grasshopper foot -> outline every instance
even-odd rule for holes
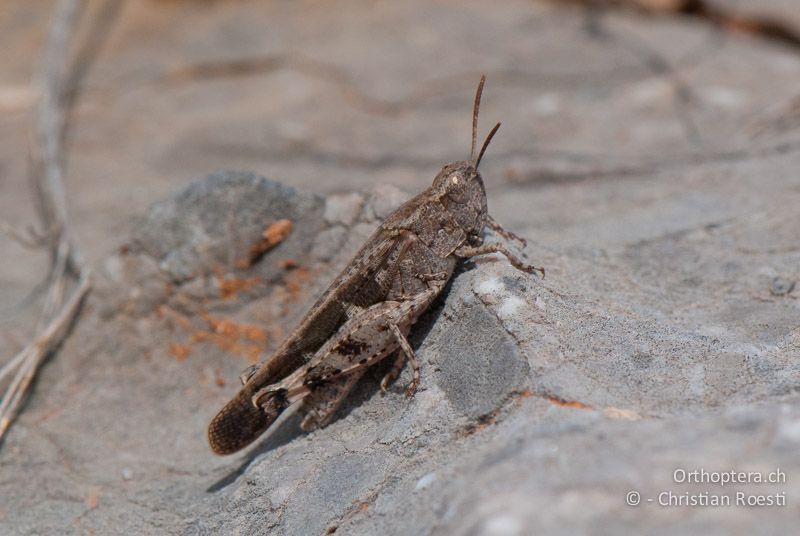
[[[405,364],[406,358],[405,354],[402,352],[397,352],[396,357],[390,370],[385,374],[380,383],[380,389],[383,396],[388,392],[388,386],[397,379]]]
[[[390,327],[401,349],[400,355],[406,360],[406,358],[412,367],[413,375],[412,380],[406,389],[405,393],[408,398],[411,398],[415,394],[419,384],[420,378],[420,365],[416,358],[415,354],[406,337],[401,331],[399,327],[395,324],[391,324]]]

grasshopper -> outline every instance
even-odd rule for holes
[[[485,188],[478,167],[487,148],[501,124],[494,125],[476,155],[478,116],[485,77],[481,77],[475,96],[472,119],[472,142],[469,160],[449,163],[440,170],[430,187],[405,203],[388,216],[313,306],[294,331],[268,359],[242,373],[242,388],[211,421],[208,431],[209,444],[216,454],[230,454],[248,445],[270,427],[285,409],[299,401],[304,415],[300,428],[307,431],[326,425],[368,367],[391,355],[396,355],[393,365],[381,382],[382,392],[398,375],[407,361],[412,366],[413,378],[406,391],[407,397],[413,395],[419,383],[419,364],[407,338],[412,326],[444,289],[459,264],[478,255],[501,253],[515,268],[528,273],[545,270],[524,263],[501,244],[483,242],[484,228],[489,227],[506,239],[524,240],[505,230],[488,214]]]

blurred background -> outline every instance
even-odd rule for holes
[[[134,215],[192,179],[222,168],[247,169],[289,185],[320,193],[345,191],[387,182],[414,193],[429,184],[440,165],[468,154],[471,100],[480,73],[488,75],[480,133],[499,120],[504,123],[483,166],[492,206],[511,229],[548,236],[564,226],[578,197],[599,195],[595,188],[571,189],[574,183],[626,177],[633,181],[653,173],[707,161],[732,161],[789,144],[800,116],[797,83],[800,67],[797,9],[790,0],[531,0],[492,2],[344,2],[333,7],[327,2],[192,1],[156,0],[89,1],[80,21],[73,54],[77,85],[66,136],[68,204],[75,236],[90,261],[97,261],[119,244]],[[40,59],[54,5],[50,0],[5,1],[0,14],[0,215],[19,225],[32,219],[26,157],[36,88],[30,84]],[[36,258],[1,236],[4,262],[0,270],[2,301],[18,299],[38,276]]]
[[[472,100],[481,73],[487,76],[480,117],[479,139],[498,121],[504,122],[481,165],[491,212],[504,226],[529,239],[528,258],[547,267],[547,281],[521,290],[543,322],[516,321],[515,328],[545,330],[525,341],[535,390],[546,387],[557,395],[524,402],[530,422],[515,429],[551,434],[544,416],[559,410],[552,427],[596,407],[604,432],[589,430],[569,460],[609,469],[572,474],[581,502],[562,497],[564,473],[526,480],[515,511],[528,511],[529,486],[540,486],[541,529],[575,518],[588,534],[598,518],[612,528],[626,517],[620,474],[645,483],[657,461],[664,477],[677,461],[701,452],[712,459],[794,460],[800,427],[796,399],[776,410],[796,389],[800,351],[797,230],[800,225],[800,15],[796,0],[585,0],[409,1],[93,0],[84,3],[68,53],[69,90],[64,141],[64,180],[71,233],[89,265],[101,272],[106,258],[119,251],[147,207],[218,169],[248,170],[303,191],[329,196],[391,184],[410,196],[428,186],[441,166],[469,155]],[[250,513],[236,485],[210,502],[207,486],[232,471],[235,480],[238,461],[211,459],[202,436],[209,417],[235,389],[235,373],[245,364],[209,347],[187,361],[160,342],[153,357],[134,346],[167,323],[155,315],[118,350],[102,315],[105,296],[86,307],[84,341],[106,340],[96,355],[82,355],[46,371],[65,399],[41,390],[0,459],[9,459],[6,493],[27,467],[60,466],[53,489],[79,490],[67,500],[56,494],[39,503],[44,483],[31,480],[19,504],[45,510],[61,502],[74,529],[127,526],[129,511],[157,522],[147,530],[171,532],[197,521],[162,509],[162,504],[207,505],[212,516],[231,505]],[[28,179],[33,119],[41,89],[42,55],[56,5],[52,0],[4,0],[0,9],[0,220],[17,229],[38,221]],[[49,272],[45,253],[26,248],[0,232],[0,362],[21,349],[33,335],[42,292],[28,296]],[[731,402],[776,404],[749,422],[767,437],[782,437],[786,444],[760,443],[744,453],[735,450],[756,432],[734,422],[723,437],[713,412]],[[127,408],[101,417],[121,430],[82,430],[79,410],[98,408],[92,389]],[[724,521],[733,529],[786,526],[756,510],[738,510]],[[140,430],[116,422],[139,398],[164,405],[138,414]],[[53,528],[62,520],[0,507],[0,521],[24,519]],[[148,440],[151,422],[167,412],[177,440]],[[261,465],[249,493],[272,493],[271,468]],[[638,443],[661,437],[675,438],[653,462]],[[117,463],[116,449],[129,449],[125,463],[148,478],[134,483]],[[721,521],[707,510],[684,527],[688,533]],[[135,377],[124,397],[102,376]],[[695,427],[670,418],[687,414],[709,416],[694,438]],[[104,502],[103,493],[113,496],[101,521],[79,521]],[[48,418],[73,394],[77,398],[65,421]],[[349,510],[355,491],[335,515],[362,520]],[[674,509],[653,522],[665,530],[676,517]],[[466,520],[484,502],[460,502]],[[25,454],[27,433],[39,439],[36,452]],[[388,467],[407,468],[402,448]],[[140,490],[141,505],[125,502],[132,489]],[[464,490],[456,486],[439,496],[449,501]],[[118,331],[146,322],[134,314]],[[242,307],[238,318],[254,323],[252,311]],[[151,468],[153,442],[164,452]],[[458,468],[471,483],[473,462]],[[440,422],[422,411],[418,423]],[[69,355],[90,352],[76,342]],[[86,447],[87,437],[98,438],[95,452]],[[542,472],[548,454],[534,454]],[[485,530],[468,534],[524,534]],[[303,534],[303,511],[294,525]],[[604,437],[622,437],[610,448]]]

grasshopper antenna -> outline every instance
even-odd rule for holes
[[[477,169],[484,154],[493,137],[502,124],[498,122],[490,132],[487,137],[483,144],[476,161],[475,162],[475,169]]]
[[[470,160],[474,160],[475,151],[476,147],[478,119],[481,98],[486,76],[482,75],[477,89],[474,104],[472,123],[472,142],[471,147]]]

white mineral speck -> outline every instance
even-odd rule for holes
[[[696,396],[702,396],[705,394],[706,382],[706,372],[704,364],[698,364],[690,371],[688,380],[690,392]]]
[[[521,535],[523,530],[523,526],[520,520],[508,514],[493,516],[487,520],[484,525],[484,530],[480,533],[486,536],[512,536]]]
[[[551,93],[547,93],[537,98],[534,105],[536,113],[543,116],[552,115],[558,113],[562,107],[562,101],[558,94]]]
[[[503,318],[512,316],[525,304],[524,300],[516,296],[511,296],[504,300],[498,309],[498,315]]]
[[[497,278],[491,278],[482,281],[478,283],[475,289],[479,294],[484,295],[492,294],[500,292],[503,288],[502,282]]]
[[[744,106],[748,100],[747,95],[741,91],[731,87],[721,86],[713,86],[702,89],[700,92],[703,98],[708,102],[721,108],[734,109]]]
[[[800,420],[788,420],[782,420],[779,426],[777,435],[782,438],[795,443],[800,443]]]
[[[416,484],[415,490],[422,490],[430,486],[433,482],[437,480],[437,477],[436,473],[428,473],[419,479]]]

